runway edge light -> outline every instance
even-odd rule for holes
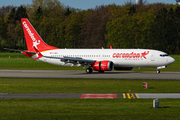
[[[144,89],[148,89],[148,83],[147,82],[143,82],[143,87]]]

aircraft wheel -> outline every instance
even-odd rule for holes
[[[92,73],[92,68],[87,68],[86,71],[86,73]]]
[[[158,70],[155,72],[159,74],[160,72],[160,70]]]

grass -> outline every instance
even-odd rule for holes
[[[163,120],[176,119],[178,120],[180,117],[179,110],[180,106],[179,101],[180,103],[180,99],[161,99],[159,100],[160,104],[160,107],[164,107],[166,108],[153,109],[152,106],[152,99],[96,99],[53,99],[55,100],[49,99],[38,99],[34,100],[16,99],[13,99],[9,100],[0,100],[0,119],[16,120],[23,119],[29,120],[34,119],[53,120],[57,119],[58,120],[64,119],[62,120],[67,120],[71,119],[76,120],[82,119],[83,120],[90,120],[95,119],[99,120],[100,119],[107,120],[112,119],[110,120],[121,119],[130,120],[134,119],[139,120],[145,120],[143,119],[150,120]]]
[[[180,80],[127,80],[119,79],[121,80],[115,79],[74,79],[68,78],[70,79],[63,78],[59,79],[59,78],[55,79],[43,78],[0,78],[0,93],[122,93],[127,92],[130,90],[135,93],[179,93],[180,91]],[[149,89],[143,89],[142,86],[143,82],[147,82],[148,84]]]
[[[58,66],[38,61],[33,60],[33,59],[26,56],[20,53],[0,53],[0,69],[17,70],[85,70],[81,67],[70,67]],[[180,55],[174,55],[171,57],[175,58],[176,62],[168,66],[168,68],[160,70],[163,71],[167,71],[180,72]],[[157,69],[155,68],[151,68],[150,67],[140,68],[140,69],[136,67],[131,71],[154,71]]]

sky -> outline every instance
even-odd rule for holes
[[[126,4],[124,3],[131,0],[129,0],[58,0],[66,6],[70,6],[71,7],[80,9],[85,10],[92,8],[95,8],[96,6],[105,5],[116,3],[114,4],[118,5],[122,5]],[[0,0],[0,7],[9,5],[18,6],[25,4],[25,5],[28,4],[32,4],[32,0]],[[176,0],[147,0],[149,4],[150,3],[163,3],[172,4],[176,4]],[[131,1],[135,2],[135,0],[132,0]]]

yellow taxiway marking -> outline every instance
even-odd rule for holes
[[[123,98],[130,98],[128,99],[135,98],[140,98],[137,93],[123,93]]]
[[[124,92],[123,94],[123,98],[126,98],[126,96]]]
[[[136,98],[140,98],[137,93],[135,93],[136,97]]]
[[[127,93],[128,98],[131,99],[130,95],[131,94]]]
[[[134,94],[132,92],[131,94],[131,98],[135,98]]]

